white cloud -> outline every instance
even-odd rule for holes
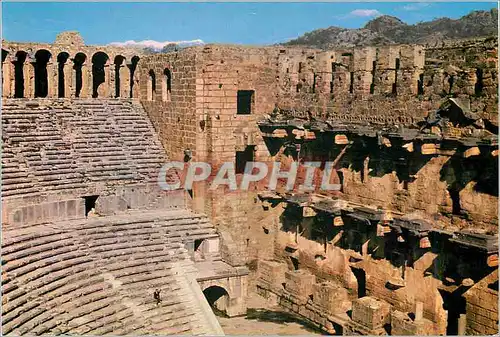
[[[430,6],[430,3],[412,3],[414,4],[409,4],[402,7],[400,8],[406,11],[417,11],[427,7]]]
[[[148,40],[138,41],[130,40],[123,42],[112,42],[108,44],[111,46],[126,47],[147,48],[145,47],[151,48],[157,50],[161,50],[165,46],[169,44],[176,44],[185,46],[188,45],[200,45],[205,43],[200,39],[194,39],[196,40],[174,41],[163,41],[163,42],[152,40]]]
[[[375,9],[358,9],[351,11],[349,14],[352,16],[363,17],[367,17],[378,16],[382,15],[382,13]]]

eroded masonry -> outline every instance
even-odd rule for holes
[[[2,230],[2,329],[5,334],[224,334],[211,307],[232,316],[245,315],[249,297],[260,296],[329,333],[340,335],[479,335],[498,333],[498,82],[497,39],[451,41],[437,47],[406,45],[325,51],[298,48],[209,45],[187,48],[173,53],[146,55],[135,49],[87,46],[77,32],[60,33],[54,44],[2,42]],[[161,165],[168,160],[210,163],[215,170],[226,162],[235,163],[238,182],[247,162],[280,162],[283,172],[295,162],[335,162],[330,181],[341,185],[341,191],[285,189],[286,179],[280,179],[277,190],[267,190],[263,184],[254,183],[249,190],[212,189],[201,181],[190,190],[163,191],[156,182]],[[168,181],[177,181],[182,173],[169,170]],[[306,178],[299,172],[297,185]]]

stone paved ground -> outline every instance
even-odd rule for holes
[[[248,303],[248,310],[246,316],[229,318],[218,315],[217,317],[226,335],[322,335],[322,332],[309,325],[299,317],[282,311],[279,307],[269,306],[263,298],[255,294],[251,294]]]

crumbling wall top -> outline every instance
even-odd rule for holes
[[[84,41],[82,37],[79,32],[75,31],[67,31],[59,33],[56,37],[55,44],[61,44],[75,46],[84,46]]]

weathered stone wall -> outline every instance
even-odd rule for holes
[[[93,212],[101,216],[106,216],[123,213],[129,210],[166,209],[183,209],[188,207],[185,193],[181,190],[166,192],[159,189],[156,184],[142,184],[138,185],[112,186],[103,189],[95,189],[94,185],[86,189],[79,189],[69,192],[45,195],[10,198],[2,200],[2,223],[6,226],[29,226],[42,223],[86,218],[85,196],[98,196]]]
[[[499,329],[498,320],[498,271],[494,271],[480,282],[475,285],[464,294],[467,300],[466,319],[466,334],[471,335],[490,335],[497,334]]]
[[[176,53],[151,55],[142,58],[138,70],[140,86],[140,99],[161,140],[163,146],[171,160],[182,161],[185,155],[185,150],[190,150],[195,158],[197,157],[198,121],[196,114],[196,66],[196,55],[194,51],[187,51],[181,55]]]
[[[171,157],[181,159],[186,148],[192,150],[192,160],[209,162],[212,166],[212,177],[223,162],[235,162],[237,152],[254,145],[253,159],[257,161],[281,160],[285,168],[292,158],[273,148],[276,144],[264,139],[256,123],[263,115],[271,113],[275,107],[295,110],[297,115],[306,117],[308,110],[313,116],[349,121],[367,120],[372,122],[409,125],[423,120],[428,113],[436,110],[446,97],[471,97],[471,109],[493,124],[492,116],[496,114],[496,76],[492,76],[497,63],[492,59],[497,49],[491,40],[429,49],[419,46],[397,46],[327,51],[275,47],[252,48],[218,45],[189,48],[173,54],[149,56],[141,60],[141,99],[158,130],[164,146]],[[352,147],[341,159],[338,170],[342,175],[343,187],[342,196],[346,199],[407,213],[417,211],[432,216],[445,214],[441,220],[447,225],[495,230],[497,209],[496,194],[482,188],[496,179],[478,167],[478,162],[487,163],[488,170],[495,171],[495,157],[488,153],[467,159],[432,154],[425,156],[419,152],[403,154],[403,163],[395,163],[400,154],[379,149]],[[208,185],[198,184],[193,189],[194,207],[209,214],[215,223],[229,231],[233,241],[243,253],[251,245],[253,232],[246,227],[247,220],[256,218],[261,211],[252,204],[257,195],[253,192],[235,192],[220,188],[211,192]],[[342,147],[318,137],[318,141],[303,145],[299,155],[304,159],[335,159]],[[237,115],[237,90],[254,90],[252,113],[248,115]],[[163,102],[163,70],[173,64],[171,102]],[[153,102],[148,91],[150,69],[156,74],[156,88]],[[480,66],[483,70],[482,87],[478,86],[476,71]],[[467,216],[457,218],[453,214],[454,206]],[[459,206],[455,205],[450,192],[459,194]],[[338,174],[334,173],[333,182],[341,182]],[[463,61],[461,50],[465,50],[467,62]],[[448,87],[453,76],[451,91]],[[445,89],[443,81],[449,84]],[[187,89],[182,88],[183,80]]]
[[[460,227],[472,227],[495,231],[498,221],[497,216],[498,210],[497,195],[493,192],[486,191],[482,186],[495,183],[496,177],[486,174],[486,168],[491,167],[492,173],[497,166],[496,159],[492,154],[468,158],[441,156],[412,156],[404,165],[409,165],[412,176],[405,179],[398,175],[399,168],[395,165],[390,165],[394,168],[383,173],[377,173],[383,170],[380,156],[374,154],[363,156],[366,160],[366,166],[359,169],[354,168],[350,159],[357,154],[354,153],[343,160],[343,195],[350,200],[366,204],[375,205],[406,213],[417,211],[430,215],[445,214],[449,219],[441,218],[445,222],[455,221],[454,225]],[[468,215],[466,219],[454,219],[452,215],[461,215],[453,212],[453,202],[450,192],[454,193],[456,189],[459,194],[458,205],[461,211]]]
[[[279,107],[286,109],[296,109],[304,112],[308,110],[317,116],[327,114],[337,119],[348,121],[364,121],[398,123],[406,124],[420,120],[440,105],[443,97],[472,97],[471,108],[480,113],[482,117],[496,124],[498,79],[497,78],[497,52],[496,39],[476,41],[465,41],[456,45],[426,49],[422,46],[407,45],[383,47],[355,48],[346,50],[327,51],[283,49],[279,51],[278,57]]]
[[[461,329],[458,317],[464,314],[467,306],[467,327],[483,325],[476,333],[494,328],[497,307],[496,303],[498,295],[495,266],[488,266],[485,253],[470,247],[465,248],[449,240],[452,235],[435,233],[429,236],[429,245],[425,245],[421,239],[413,237],[410,231],[379,233],[379,225],[374,226],[361,223],[343,214],[339,216],[344,221],[336,222],[332,215],[326,218],[302,208],[289,204],[284,213],[279,216],[279,228],[275,235],[274,256],[267,260],[259,260],[256,283],[257,292],[270,300],[298,313],[325,328],[337,324],[350,331],[376,334],[372,327],[354,322],[342,315],[348,308],[329,317],[322,317],[311,312],[311,308],[315,307],[324,312],[328,311],[330,303],[324,303],[317,293],[312,293],[309,286],[289,286],[286,274],[297,270],[315,277],[314,284],[318,286],[325,282],[336,284],[346,289],[347,296],[336,297],[331,305],[340,308],[346,300],[353,301],[358,297],[370,296],[387,302],[394,313],[392,324],[394,333],[439,335]],[[463,297],[460,293],[475,283]],[[399,321],[404,312],[404,323]],[[490,299],[483,301],[484,296]]]
[[[236,151],[243,151],[249,147],[255,161],[266,161],[270,155],[263,141],[256,123],[259,116],[273,109],[276,98],[274,63],[272,59],[272,49],[265,49],[207,45],[197,55],[198,73],[196,88],[197,95],[196,112],[198,123],[197,154],[196,159],[210,163],[212,167],[212,178],[224,162],[236,163]],[[263,233],[262,224],[265,220],[260,208],[256,203],[257,195],[255,191],[230,191],[224,186],[212,191],[200,184],[194,191],[195,198],[199,197],[196,205],[212,217],[213,223],[230,234],[237,250],[231,254],[247,257],[247,249],[254,251],[256,257],[260,249],[265,249],[260,241],[250,233]],[[237,115],[238,101],[238,90],[254,90],[251,106],[251,114]],[[237,174],[238,183],[241,175]]]

